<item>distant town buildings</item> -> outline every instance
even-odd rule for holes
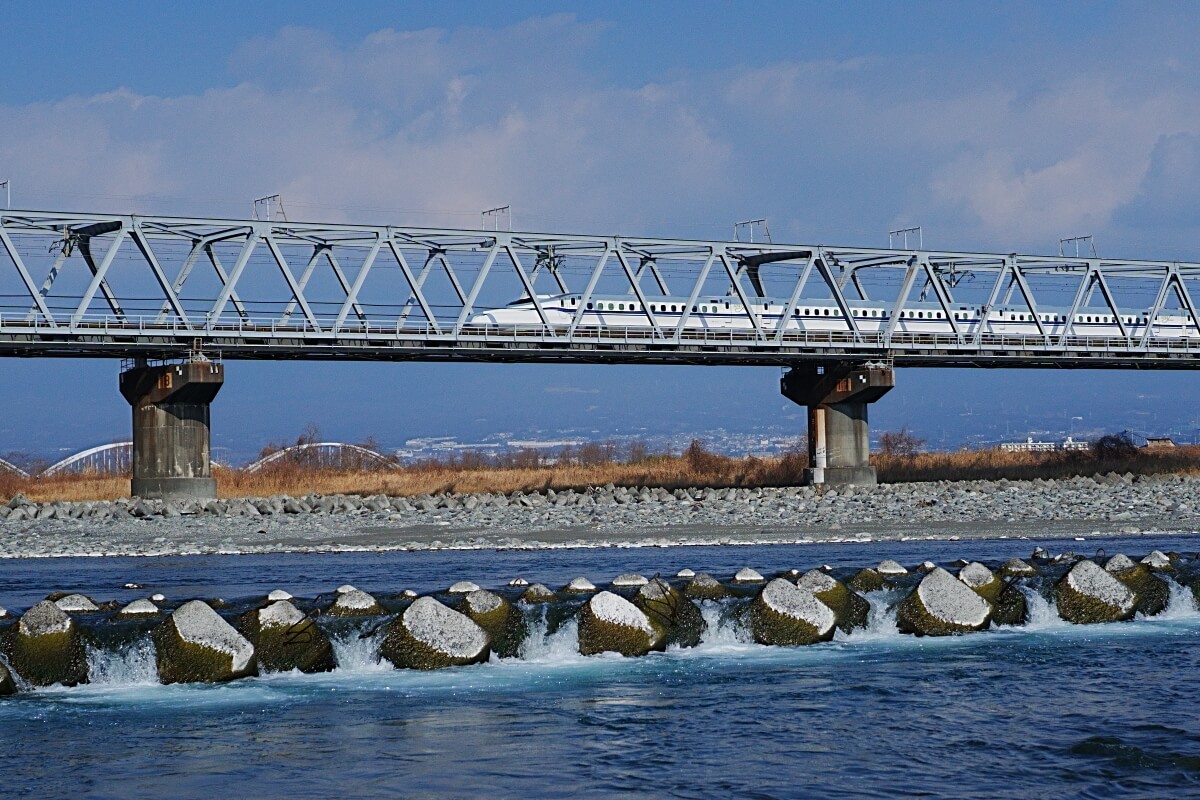
[[[1024,442],[1008,442],[999,444],[1000,450],[1007,452],[1045,452],[1068,451],[1083,451],[1089,449],[1089,443],[1075,440],[1071,437],[1067,437],[1063,442],[1043,441],[1034,441],[1031,436]]]

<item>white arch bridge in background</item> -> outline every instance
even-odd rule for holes
[[[0,458],[0,470],[13,473],[23,478],[28,478],[31,476],[26,471]]]
[[[272,464],[295,459],[307,465],[334,468],[345,468],[348,462],[354,466],[371,466],[377,468],[393,467],[397,464],[394,458],[359,445],[335,442],[321,442],[294,445],[274,452],[246,466],[243,471],[250,473],[256,472]]]

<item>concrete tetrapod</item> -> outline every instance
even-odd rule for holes
[[[1130,619],[1136,612],[1136,596],[1130,588],[1093,562],[1085,559],[1078,562],[1071,569],[1056,585],[1056,602],[1059,615],[1065,620],[1079,624],[1120,621]]]
[[[458,606],[458,610],[479,625],[490,637],[492,651],[502,658],[516,656],[527,633],[523,615],[509,602],[495,593],[480,588],[466,595]]]
[[[153,629],[151,636],[155,645],[159,678],[163,684],[194,682],[224,682],[256,673],[255,651],[252,644],[207,604],[198,600],[192,600],[179,607],[164,621]]]
[[[1105,571],[1114,576],[1135,593],[1135,613],[1140,613],[1145,616],[1153,616],[1163,611],[1169,603],[1171,589],[1165,580],[1157,576],[1147,564],[1134,562],[1122,554],[1117,554],[1105,564]]]
[[[992,622],[1003,625],[1020,625],[1026,620],[1027,606],[1024,595],[1014,586],[1007,584],[979,562],[972,562],[960,569],[958,579],[975,591],[993,605]]]
[[[666,628],[666,644],[690,648],[698,645],[707,627],[703,615],[698,607],[680,591],[661,578],[655,578],[641,587],[633,599],[634,605],[644,612],[653,626]]]
[[[240,617],[238,626],[241,632],[253,643],[260,670],[274,672],[297,670],[303,673],[331,672],[337,664],[330,639],[311,617],[307,616],[287,600],[278,600],[262,608],[247,612]]]
[[[939,636],[959,634],[983,629],[989,624],[992,612],[992,605],[971,588],[942,568],[938,567],[926,574],[918,585],[897,607],[897,626],[900,631],[918,635]]]
[[[348,617],[371,616],[383,614],[384,610],[373,596],[356,588],[345,592],[340,592],[334,602],[325,613],[330,616],[337,617]]]
[[[796,584],[811,592],[816,598],[829,607],[835,613],[837,628],[847,633],[856,628],[864,628],[868,623],[871,603],[841,582],[819,569],[814,569],[801,575]]]
[[[781,578],[775,578],[765,585],[749,606],[750,626],[756,642],[767,645],[805,645],[833,638],[836,626],[836,616],[833,610],[815,597],[811,591]]]
[[[717,600],[730,596],[731,592],[710,574],[706,573],[699,573],[694,576],[685,587],[683,591],[687,597],[699,600]]]
[[[416,600],[386,627],[380,654],[397,667],[427,670],[453,666],[481,663],[487,660],[491,652],[488,634],[470,618],[446,606],[434,598],[426,596]]]
[[[665,649],[667,631],[665,627],[655,626],[644,612],[631,602],[611,592],[603,591],[591,597],[577,612],[578,628],[578,648],[582,655],[593,655],[605,652],[615,652],[625,656],[642,656],[653,650]]]
[[[16,693],[17,687],[15,682],[11,674],[2,662],[0,664],[0,696],[6,696]]]
[[[42,601],[25,612],[16,625],[4,630],[2,645],[9,664],[19,677],[36,687],[57,684],[71,686],[88,682],[88,672],[85,646],[81,632],[73,620],[51,601]]]

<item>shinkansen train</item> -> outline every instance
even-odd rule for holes
[[[763,329],[776,331],[782,323],[789,330],[817,332],[845,332],[851,329],[834,301],[801,300],[786,319],[787,300],[758,298],[750,304]],[[594,296],[586,302],[580,325],[611,328],[634,328],[651,326],[639,300],[624,296]],[[726,296],[697,299],[684,327],[703,330],[754,329],[739,298]],[[895,332],[946,334],[954,332],[946,313],[937,302],[910,303],[897,320]],[[532,301],[526,297],[501,308],[484,311],[473,316],[470,324],[505,326],[541,325],[541,319]],[[1028,308],[995,307],[988,317],[985,333],[1000,335],[1039,335],[1037,322]],[[1093,309],[1079,309],[1071,331],[1078,336],[1122,336],[1120,326],[1111,311],[1099,312]],[[570,326],[584,301],[579,294],[538,295],[538,300],[551,326]],[[868,301],[846,302],[861,332],[883,331],[889,323],[890,306]],[[1200,332],[1187,314],[1176,311],[1160,311],[1154,324],[1154,337],[1200,337]],[[684,298],[663,297],[650,300],[647,305],[661,328],[677,327],[688,301]],[[982,308],[955,304],[950,309],[959,330],[973,334],[980,324]],[[1040,309],[1037,316],[1046,334],[1064,333],[1070,309]],[[1149,311],[1121,315],[1120,320],[1130,335],[1144,334],[1149,318]]]

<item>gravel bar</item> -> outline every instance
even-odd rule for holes
[[[696,489],[597,487],[581,491],[400,497],[343,495],[162,502],[142,500],[34,504],[19,495],[0,507],[0,558],[82,556],[464,549],[519,549],[837,542],[1189,533],[1200,530],[1200,477],[1176,475],[1137,476],[1113,474],[1058,480],[913,483],[821,490],[812,487]]]

